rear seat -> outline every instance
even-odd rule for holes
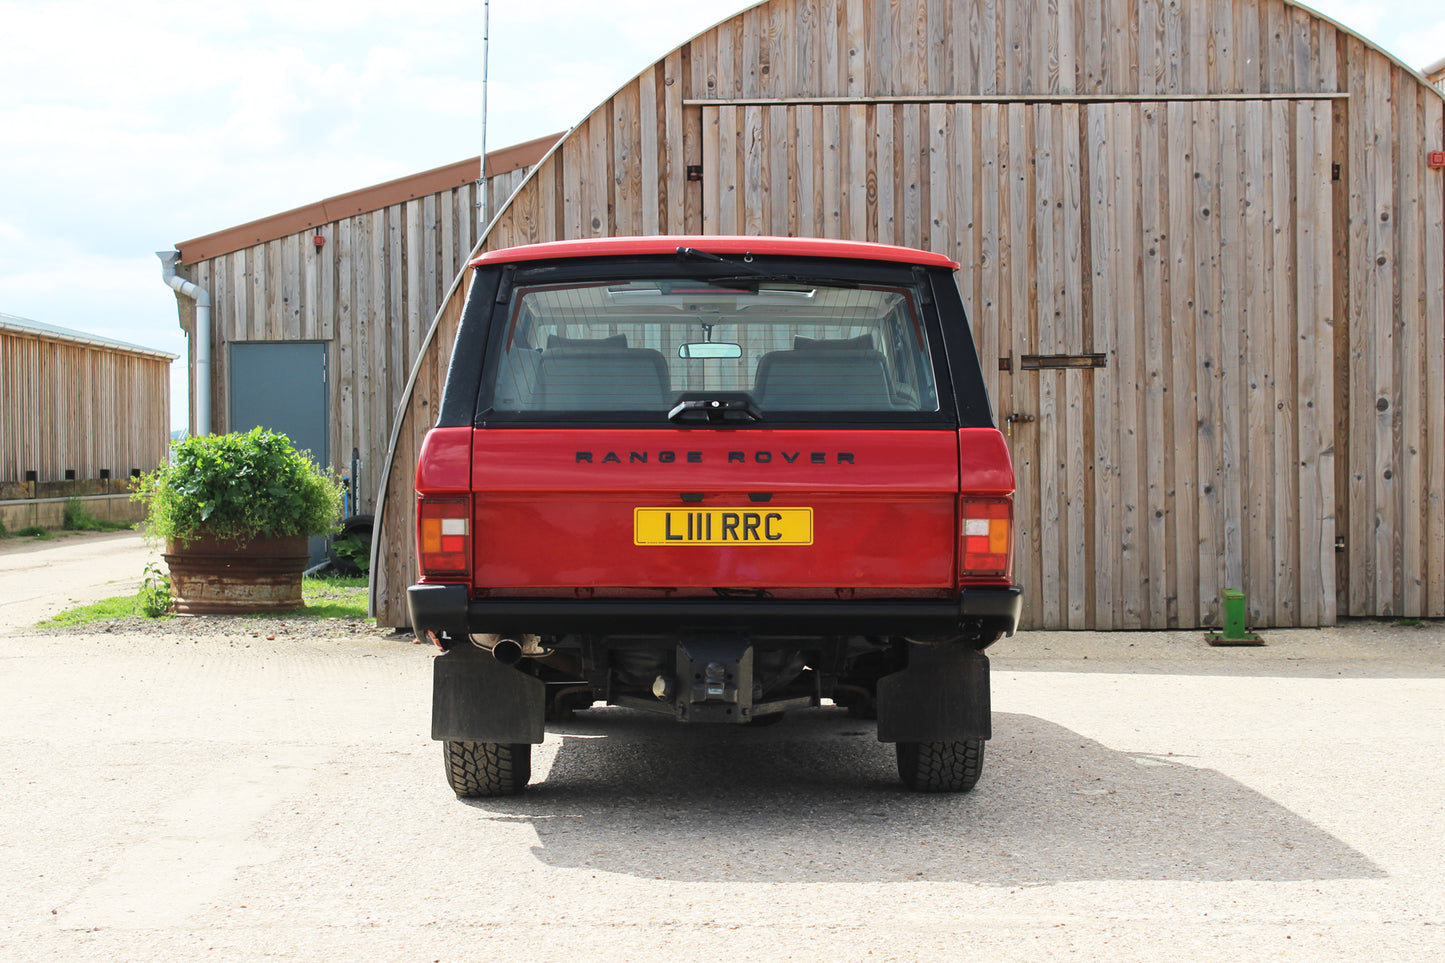
[[[539,359],[532,410],[643,410],[664,408],[671,400],[667,361],[656,349],[628,348],[625,335],[592,341],[561,338],[552,334]]]
[[[894,407],[883,355],[874,348],[871,334],[852,339],[827,341],[796,337],[793,349],[769,352],[760,358],[755,378],[754,397],[761,406],[781,410],[890,410]]]

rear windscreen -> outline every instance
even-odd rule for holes
[[[679,398],[696,393],[743,393],[761,414],[797,412],[920,413],[940,410],[932,363],[912,288],[873,285],[852,286],[770,281],[732,286],[682,278],[599,283],[581,282],[516,287],[512,293],[506,329],[494,374],[490,408],[497,413],[577,412],[594,413],[666,412]]]

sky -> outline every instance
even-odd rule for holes
[[[226,4],[181,4],[136,0],[0,0],[0,312],[185,355],[174,296],[162,281],[156,253],[178,242],[370,185],[475,156],[481,148],[483,0],[434,0],[408,5],[389,0],[234,0]],[[641,70],[692,37],[750,5],[749,0],[495,0],[490,5],[487,146],[492,150],[570,128]],[[1321,0],[1312,6],[1418,68],[1445,57],[1445,7],[1412,0]],[[185,364],[172,365],[172,426],[186,425]]]

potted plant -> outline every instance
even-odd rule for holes
[[[192,437],[173,443],[170,461],[140,479],[134,497],[147,504],[146,530],[152,536],[165,539],[175,611],[187,614],[225,614],[284,611],[302,607],[301,580],[308,558],[307,537],[332,532],[341,513],[341,486],[304,453],[298,452],[285,435],[257,427],[249,432]]]

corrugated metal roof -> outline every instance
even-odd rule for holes
[[[180,355],[71,329],[6,314],[0,312],[0,330],[9,330],[14,332],[108,349],[173,360]]]

